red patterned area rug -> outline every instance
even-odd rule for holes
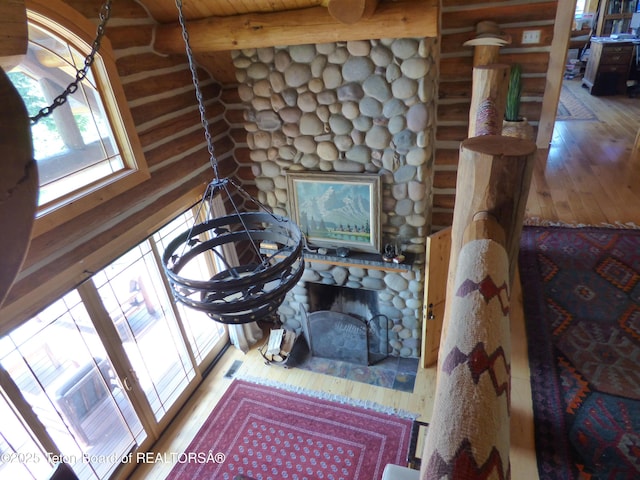
[[[412,421],[395,415],[295,393],[285,390],[235,379],[185,452],[184,458],[195,458],[194,462],[186,461],[175,466],[168,477],[169,480],[205,479],[230,480],[239,474],[258,480],[317,480],[380,480],[386,463],[401,464],[406,462]],[[219,452],[224,454],[224,460],[216,456]]]
[[[564,480],[603,479],[628,480],[640,478],[640,231],[628,229],[541,227],[524,227],[519,260],[527,331],[534,412],[536,451],[540,478],[544,480]]]

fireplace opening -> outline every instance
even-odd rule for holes
[[[312,355],[364,365],[374,365],[388,356],[388,318],[379,312],[378,295],[377,291],[311,283],[307,283],[309,312],[303,320],[306,335]]]
[[[377,291],[313,283],[307,283],[307,288],[309,312],[322,311],[332,311],[349,314],[361,320],[366,321],[372,317],[379,314],[378,293]]]

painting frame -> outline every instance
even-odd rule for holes
[[[381,190],[381,176],[376,174],[358,174],[327,172],[287,172],[288,201],[289,215],[299,227],[310,246],[336,249],[342,247],[353,251],[381,253],[381,223],[380,212]]]

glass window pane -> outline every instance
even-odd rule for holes
[[[200,364],[217,343],[225,334],[225,329],[224,325],[211,319],[207,314],[188,307],[181,303],[177,303],[178,310],[188,337],[189,342],[197,362]],[[193,226],[194,222],[192,213],[190,210],[180,215],[156,233],[153,238],[162,254],[169,242]],[[206,262],[204,255],[200,255],[183,268],[181,273],[189,278],[208,279],[215,274],[213,261]]]
[[[34,439],[31,433],[21,420],[17,413],[12,409],[10,404],[7,400],[4,391],[0,390],[0,416],[2,423],[0,430],[0,455],[2,459],[0,463],[0,477],[8,479],[35,478],[44,478],[51,470],[48,458],[41,447]]]
[[[40,185],[39,205],[44,205],[124,169],[125,165],[120,155],[103,105],[90,70],[85,79],[79,83],[76,91],[68,96],[65,102],[53,110],[52,114],[39,120],[32,128],[34,155],[38,165]],[[71,45],[43,28],[30,24],[29,28],[30,40],[27,54],[21,64],[9,72],[9,76],[24,100],[30,116],[35,116],[42,108],[50,105],[76,78],[76,71],[83,68],[85,56]]]
[[[104,456],[115,456],[119,459],[147,437],[129,400],[115,376],[113,367],[78,295],[75,291],[56,302],[10,334],[0,339],[0,363],[9,374],[61,453],[71,460],[70,464],[80,478],[107,478],[120,462],[104,462]],[[0,428],[4,434],[4,423]]]
[[[106,309],[117,330],[126,352],[134,368],[138,381],[146,396],[157,420],[161,419],[167,411],[195,376],[195,371],[181,334],[159,270],[149,244],[146,240],[101,271],[102,275],[96,275],[93,280]]]

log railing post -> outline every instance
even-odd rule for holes
[[[476,23],[476,37],[465,42],[464,46],[474,46],[473,67],[484,65],[497,63],[499,58],[499,51],[501,47],[511,44],[511,36],[503,33],[498,24],[494,21],[488,20],[484,20]]]
[[[473,65],[474,67],[497,63],[499,59],[499,51],[501,47],[496,45],[479,45],[474,48]]]
[[[463,237],[465,230],[477,212],[487,212],[494,217],[505,232],[505,247],[509,262],[509,276],[511,284],[514,279],[525,208],[533,170],[536,147],[535,142],[516,138],[491,135],[486,135],[467,139],[461,143],[456,188],[457,192],[451,234],[451,247],[444,321],[441,344],[446,336],[451,312],[450,308],[458,255],[463,243]]]
[[[481,135],[499,135],[502,131],[502,124],[504,116],[510,71],[510,67],[505,64],[493,64],[474,67],[473,72],[473,83],[469,119],[468,137],[470,138]]]
[[[482,211],[486,211],[494,216],[505,232],[505,247],[510,261],[510,278],[513,282],[525,209],[532,176],[536,146],[533,141],[500,136],[481,136],[467,139],[461,143],[456,192],[461,192],[457,195],[452,226],[452,260],[462,245],[462,235],[476,213]],[[449,266],[449,271],[455,271],[455,262]]]

